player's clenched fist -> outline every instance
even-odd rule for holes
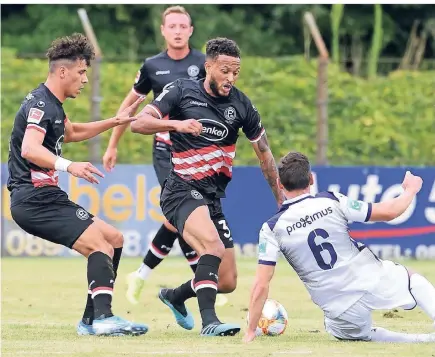
[[[195,136],[199,136],[201,134],[202,130],[202,124],[196,120],[194,119],[187,119],[189,120],[179,121],[176,126],[176,131],[178,132],[185,133],[189,133]]]
[[[409,171],[407,171],[405,175],[404,179],[402,183],[402,186],[404,190],[413,192],[413,193],[417,194],[421,189],[423,181],[421,177],[414,175]]]
[[[79,177],[84,179],[91,183],[95,183],[98,184],[99,182],[95,176],[94,175],[94,174],[99,176],[103,178],[104,174],[100,172],[97,168],[90,163],[88,162],[72,162],[68,167],[67,171],[71,174],[76,177]]]

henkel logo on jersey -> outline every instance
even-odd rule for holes
[[[198,120],[202,125],[202,133],[200,136],[209,141],[216,142],[216,141],[220,141],[226,138],[228,134],[228,128],[223,124],[217,121],[211,119],[207,119],[203,118],[205,119],[198,119]]]

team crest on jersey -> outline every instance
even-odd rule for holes
[[[234,121],[236,117],[236,109],[231,106],[227,108],[226,107],[224,114],[225,120],[228,124],[232,124]]]
[[[89,214],[84,209],[80,208],[76,211],[76,216],[81,220],[87,220],[89,218]]]
[[[192,65],[188,67],[187,72],[190,77],[197,77],[199,73],[199,67],[195,65]]]
[[[199,192],[195,190],[191,190],[191,195],[194,199],[198,200],[203,199],[203,196]]]
[[[28,116],[27,121],[28,123],[39,124],[43,117],[45,113],[45,112],[39,109],[35,108],[31,108]]]
[[[349,200],[349,207],[355,210],[360,211],[361,211],[362,207],[362,205],[361,201],[355,200]]]
[[[260,253],[264,253],[262,254],[266,253],[267,247],[267,241],[261,238],[258,246],[258,252]]]

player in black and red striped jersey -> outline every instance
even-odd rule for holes
[[[54,40],[47,54],[49,61],[49,73],[46,81],[30,92],[23,101],[16,115],[10,139],[8,164],[9,176],[7,185],[11,198],[11,214],[15,222],[26,232],[51,242],[63,245],[78,252],[87,258],[87,272],[88,282],[86,307],[82,318],[77,327],[77,334],[82,335],[141,335],[147,332],[148,326],[128,321],[113,315],[111,307],[113,288],[121,256],[123,244],[123,236],[116,228],[89,213],[82,207],[69,199],[67,193],[58,186],[58,171],[65,171],[76,177],[82,178],[92,183],[99,183],[94,174],[103,177],[102,173],[89,162],[72,162],[62,157],[62,147],[63,143],[84,141],[118,125],[127,124],[132,121],[131,114],[136,111],[142,99],[139,99],[112,118],[90,123],[73,123],[67,118],[62,105],[67,98],[76,98],[88,81],[86,72],[94,55],[93,47],[85,36],[78,34]]]
[[[160,290],[159,297],[173,312],[179,325],[187,329],[192,329],[194,324],[193,318],[184,303],[186,299],[197,296],[202,319],[201,335],[206,336],[233,335],[241,330],[239,325],[220,322],[215,311],[216,292],[229,293],[236,289],[237,275],[233,241],[230,230],[222,210],[220,199],[225,197],[225,190],[232,177],[232,168],[238,134],[240,128],[251,142],[260,161],[260,165],[278,203],[282,203],[282,196],[277,185],[277,170],[258,112],[247,96],[234,86],[240,71],[240,50],[234,41],[222,37],[206,42],[206,79],[197,81],[185,79],[180,79],[166,86],[160,95],[140,113],[137,120],[130,125],[133,132],[144,134],[150,134],[164,130],[171,131],[171,139],[173,143],[173,168],[164,186],[161,196],[161,207],[165,216],[184,238],[200,255],[195,277],[177,288]],[[169,120],[157,120],[167,116]]]

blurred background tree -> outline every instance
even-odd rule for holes
[[[396,69],[399,65],[417,68],[424,64],[424,60],[435,58],[435,39],[434,35],[435,7],[429,5],[328,5],[184,5],[192,16],[195,29],[191,45],[201,49],[208,38],[219,36],[227,36],[242,44],[243,55],[270,57],[289,56],[304,53],[306,46],[302,16],[305,11],[311,11],[315,17],[327,46],[331,49],[332,58],[345,64],[345,68],[355,74],[368,75],[367,61],[372,74],[377,70],[383,73]],[[161,12],[167,5],[85,5],[107,60],[136,61],[160,51],[164,46],[160,33]],[[16,48],[18,55],[29,57],[42,56],[52,38],[82,30],[77,14],[78,5],[45,5],[2,5],[2,46]],[[389,59],[394,58],[397,65],[381,65]],[[315,48],[311,45],[311,55],[315,55]]]

